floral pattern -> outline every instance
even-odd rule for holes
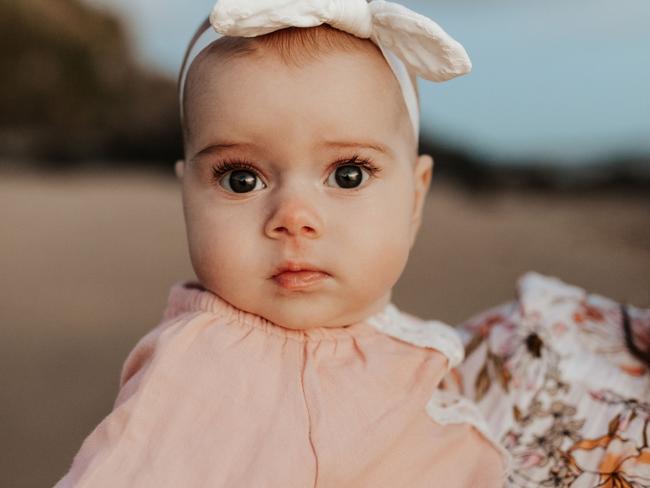
[[[466,347],[466,360],[446,377],[442,387],[462,394],[475,401],[485,418],[492,435],[499,440],[511,455],[507,487],[650,487],[650,373],[645,365],[630,353],[625,343],[620,303],[565,283],[556,278],[530,271],[518,279],[516,299],[483,312],[462,324],[459,329]],[[629,306],[628,310],[633,338],[642,351],[650,351],[650,310]]]

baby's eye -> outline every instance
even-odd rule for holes
[[[356,157],[351,160],[337,166],[330,174],[327,180],[328,184],[338,186],[341,188],[357,188],[375,174],[379,169],[367,161],[356,162],[357,158]]]
[[[229,174],[222,178],[221,185],[226,189],[238,193],[246,193],[255,190],[265,188],[258,176],[251,171],[247,170],[236,170],[229,172]]]
[[[248,193],[255,190],[266,188],[266,186],[262,181],[258,174],[249,163],[238,161],[225,161],[213,167],[213,178],[220,186],[229,191],[235,193]]]

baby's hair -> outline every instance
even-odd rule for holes
[[[307,62],[316,60],[329,52],[336,51],[353,52],[361,49],[374,50],[383,57],[380,49],[371,39],[363,39],[325,24],[307,28],[289,27],[256,37],[239,37],[223,36],[210,44],[195,60],[215,54],[224,60],[252,55],[269,50],[278,54],[283,63],[288,66],[301,67]],[[192,83],[190,82],[192,66],[188,71],[183,93],[181,99],[181,109],[184,115],[184,120],[187,120],[187,105],[185,101],[192,92]],[[419,94],[416,75],[409,73],[411,81],[414,87],[419,106]],[[186,123],[182,123],[182,130],[185,147],[189,136],[189,130]],[[185,54],[184,65],[187,60],[193,42],[191,42]],[[209,21],[207,19],[196,33],[200,33]],[[193,66],[199,64],[195,62]]]

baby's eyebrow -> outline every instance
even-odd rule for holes
[[[225,149],[233,149],[255,148],[256,146],[255,144],[247,143],[221,143],[217,144],[212,144],[206,147],[197,153],[192,159],[197,159],[205,155],[210,154],[217,153]]]
[[[394,156],[393,151],[387,146],[378,142],[368,141],[363,142],[359,141],[324,141],[318,145],[321,147],[328,147],[354,149],[368,149],[376,151],[392,157]],[[219,143],[217,144],[212,144],[203,149],[196,154],[193,159],[197,159],[208,154],[214,154],[226,149],[246,149],[259,147],[253,143]]]
[[[366,141],[367,142],[351,141],[326,141],[321,144],[321,146],[341,148],[357,148],[370,149],[376,151],[392,157],[394,152],[387,146],[378,142]]]

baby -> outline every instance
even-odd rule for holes
[[[186,57],[179,84],[186,158],[175,165],[181,183],[190,257],[197,279],[174,284],[161,323],[140,340],[124,363],[114,409],[85,440],[70,469],[55,487],[369,487],[502,487],[508,455],[491,439],[477,410],[469,401],[443,394],[437,387],[444,375],[463,358],[462,344],[452,328],[440,322],[422,320],[399,310],[391,301],[391,290],[402,273],[417,234],[432,173],[432,157],[418,154],[416,76],[411,70],[399,72],[399,60],[377,43],[378,31],[399,53],[417,52],[418,33],[437,39],[440,59],[460,48],[432,21],[398,5],[379,1],[314,2],[232,1],[220,0],[210,19],[214,28],[241,28],[240,35],[226,35],[208,44],[194,59]],[[373,39],[349,32],[371,22]],[[209,24],[205,22],[188,49],[188,55]]]

